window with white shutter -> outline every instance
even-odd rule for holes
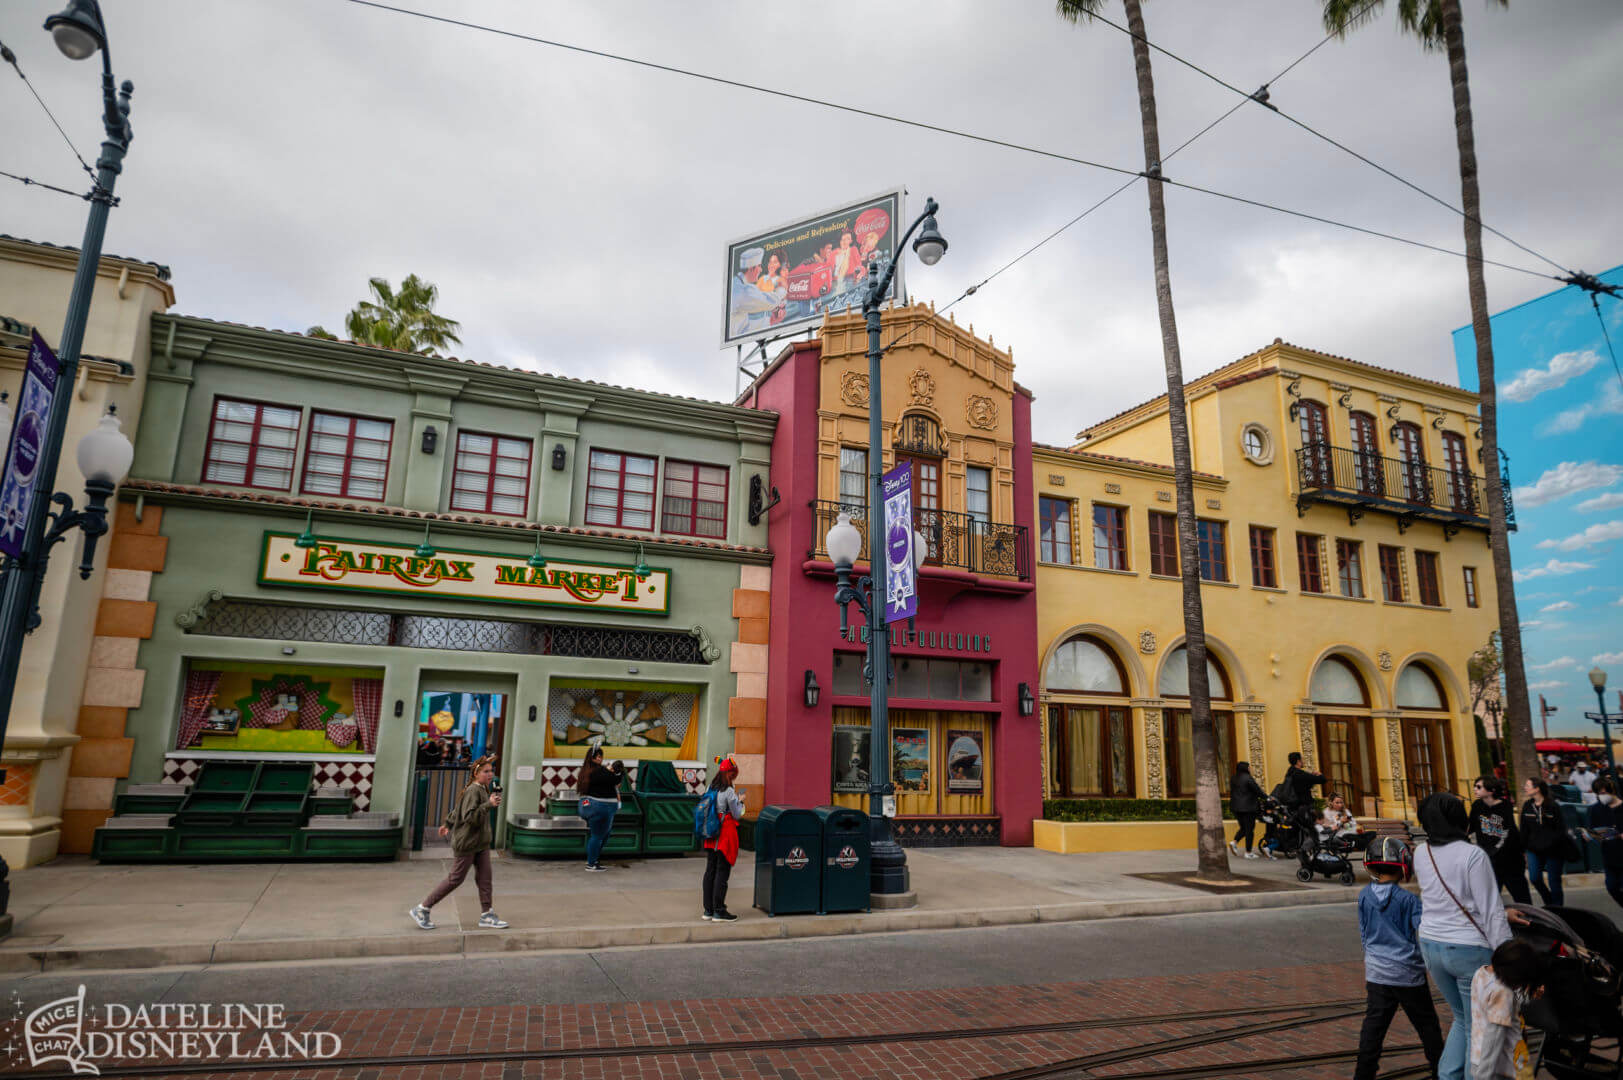
[[[302,409],[224,398],[215,398],[201,481],[281,491],[290,491],[302,414]]]
[[[533,441],[489,434],[463,431],[458,434],[450,507],[455,510],[519,517],[526,517]]]
[[[392,421],[314,411],[306,452],[301,491],[308,494],[382,501],[385,495],[392,435]]]
[[[651,531],[654,527],[657,463],[655,458],[595,449],[590,453],[587,490],[586,523]]]

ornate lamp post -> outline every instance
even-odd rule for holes
[[[905,854],[892,835],[889,818],[884,815],[884,800],[896,790],[890,780],[888,689],[891,668],[884,602],[874,601],[874,558],[870,556],[870,575],[853,584],[852,568],[862,549],[862,535],[843,511],[827,535],[825,548],[835,566],[837,581],[835,599],[841,610],[842,632],[847,624],[848,604],[857,603],[868,627],[865,675],[870,687],[870,740],[869,807],[871,837],[871,893],[894,895],[909,892],[909,877]],[[940,207],[933,198],[927,198],[925,209],[902,236],[896,253],[882,271],[877,260],[869,263],[862,307],[868,338],[869,386],[868,511],[869,553],[879,553],[887,550],[881,479],[883,471],[882,351],[880,306],[893,279],[902,248],[917,230],[919,234],[912,248],[924,265],[934,265],[949,246],[936,227],[935,214]],[[915,532],[914,551],[915,571],[922,562],[926,546]]]
[[[4,739],[26,634],[39,625],[38,598],[50,548],[76,526],[86,532],[85,551],[80,567],[81,577],[89,578],[97,539],[106,532],[106,501],[130,464],[134,451],[110,414],[78,444],[78,461],[86,479],[88,506],[77,512],[69,495],[55,492],[55,480],[76,383],[76,374],[109,211],[114,204],[113,189],[133,135],[128,119],[133,85],[126,80],[116,93],[104,24],[97,0],[70,0],[66,9],[44,21],[64,57],[83,61],[99,51],[103,59],[102,89],[105,138],[101,146],[90,209],[58,349],[58,389],[45,422],[33,494],[22,527],[21,555],[7,563],[0,592],[0,747]],[[8,932],[11,919],[3,914],[9,894],[5,863],[0,859],[0,934]]]
[[[1597,695],[1599,713],[1586,714],[1592,719],[1601,724],[1609,774],[1616,778],[1616,765],[1609,733],[1609,718],[1604,697],[1608,673],[1596,666],[1587,674]]]

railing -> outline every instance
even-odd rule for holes
[[[1453,524],[1486,528],[1488,517],[1483,478],[1467,470],[1437,469],[1420,462],[1384,457],[1371,452],[1312,442],[1297,451],[1298,476],[1300,487],[1299,510],[1314,501],[1332,501],[1359,507],[1391,511],[1406,517],[1431,517]],[[1508,520],[1514,520],[1508,481],[1503,487]]]
[[[915,507],[915,529],[924,536],[928,547],[926,564],[960,568],[974,572],[1026,581],[1031,579],[1031,557],[1028,529],[1024,526],[982,521],[963,513]],[[827,557],[824,548],[826,533],[843,510],[863,535],[862,560],[868,559],[868,534],[866,506],[859,504],[847,504],[829,500],[819,500],[811,503],[815,510],[815,532],[811,554]]]

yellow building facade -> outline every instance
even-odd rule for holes
[[[1290,751],[1300,751],[1361,816],[1412,817],[1418,798],[1441,787],[1465,793],[1478,768],[1466,664],[1498,625],[1480,467],[1477,397],[1455,387],[1276,342],[1187,385],[1206,628],[1225,789],[1236,760],[1247,760],[1266,791],[1280,780]],[[1037,581],[1044,792],[1050,798],[1191,798],[1194,788],[1167,404],[1164,396],[1084,429],[1072,448],[1034,447],[1033,477],[1038,503]]]

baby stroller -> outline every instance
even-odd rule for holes
[[[1309,820],[1298,820],[1297,831],[1302,835],[1297,854],[1300,865],[1295,875],[1300,882],[1311,882],[1315,875],[1338,878],[1344,886],[1355,883],[1355,873],[1349,857],[1356,847],[1357,839],[1354,834],[1324,830],[1328,834],[1321,837],[1321,830]]]
[[[1270,858],[1287,857],[1296,853],[1300,843],[1301,829],[1297,822],[1294,808],[1284,803],[1276,795],[1266,795],[1261,799],[1259,818],[1265,825],[1265,833],[1261,843],[1262,852]]]
[[[1507,910],[1521,911],[1530,922],[1526,926],[1511,924],[1516,937],[1533,945],[1549,957],[1550,968],[1543,995],[1528,1002],[1524,1010],[1525,1023],[1546,1033],[1534,1071],[1562,1080],[1623,1077],[1623,1013],[1620,1008],[1620,975],[1623,971],[1623,936],[1607,916],[1587,910],[1563,907],[1542,909],[1526,905],[1507,905]]]

